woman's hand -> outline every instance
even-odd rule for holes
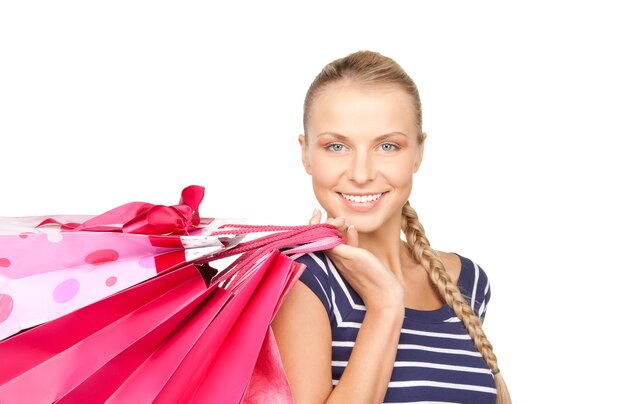
[[[328,255],[347,281],[363,300],[368,310],[380,310],[399,309],[404,307],[404,301],[403,288],[393,274],[369,251],[358,247],[358,233],[354,226],[347,223],[344,217],[328,218],[326,223],[334,226],[345,234],[346,242],[326,251]],[[317,224],[321,222],[321,212],[316,209],[308,223]]]

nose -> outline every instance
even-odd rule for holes
[[[359,184],[363,184],[376,178],[376,173],[374,165],[371,156],[370,157],[366,151],[361,153],[355,153],[353,154],[347,174],[348,178],[352,181]]]

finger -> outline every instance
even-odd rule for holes
[[[358,247],[358,233],[354,225],[350,225],[347,230],[346,233],[346,244],[353,247]]]
[[[309,221],[309,225],[318,224],[321,222],[321,212],[319,209],[315,208],[312,215],[311,219]]]
[[[345,226],[346,222],[346,218],[343,216],[339,216],[341,217],[334,218],[330,218],[325,222],[328,224],[332,225],[341,230],[341,228]]]
[[[345,259],[349,257],[350,255],[350,247],[345,244],[340,244],[327,251],[327,253],[331,258],[332,259],[336,257]]]

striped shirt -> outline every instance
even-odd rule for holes
[[[494,378],[483,358],[477,351],[472,340],[464,326],[447,304],[439,309],[428,311],[405,308],[405,315],[392,376],[384,399],[384,403],[495,403],[496,395]],[[362,300],[337,270],[330,259],[322,252],[303,255],[298,261],[307,265],[300,280],[310,288],[322,302],[328,314],[332,332],[332,386],[337,384],[345,369],[365,314],[365,307]],[[458,282],[459,288],[479,317],[483,320],[490,295],[489,282],[483,270],[467,258],[461,257],[462,266]]]

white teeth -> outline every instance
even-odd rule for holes
[[[346,199],[353,202],[361,203],[370,202],[376,200],[382,196],[382,193],[366,195],[356,195],[342,194],[344,193],[340,194]]]

